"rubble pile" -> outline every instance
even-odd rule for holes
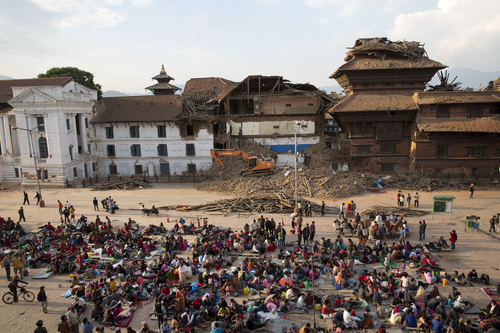
[[[101,191],[117,189],[124,190],[133,190],[152,186],[138,178],[130,179],[132,178],[126,178],[122,180],[113,181],[98,185],[94,186],[90,191]]]
[[[365,211],[361,212],[361,215],[366,216],[372,213],[376,215],[383,212],[387,215],[396,215],[406,217],[418,217],[427,215],[431,213],[430,211],[416,209],[412,208],[398,207],[380,206],[376,205],[368,207]]]

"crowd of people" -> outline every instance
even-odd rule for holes
[[[288,238],[283,222],[262,216],[238,230],[211,225],[206,218],[187,222],[183,219],[173,225],[157,225],[141,226],[130,218],[124,223],[115,224],[106,216],[102,221],[98,214],[93,220],[82,215],[77,220],[70,211],[72,206],[67,200],[65,206],[59,201],[59,213],[65,217],[65,209],[71,213],[56,226],[48,223],[33,235],[26,234],[19,222],[0,219],[1,244],[4,249],[10,249],[17,243],[16,250],[4,254],[3,263],[9,279],[11,265],[15,275],[11,290],[17,294],[24,270],[29,267],[48,266],[53,274],[67,274],[71,285],[66,296],[75,298],[59,324],[59,332],[94,332],[92,321],[120,332],[136,332],[128,324],[137,309],[146,306],[154,313],[157,323],[151,326],[145,321],[138,332],[196,332],[197,328],[208,328],[214,333],[241,332],[245,329],[254,330],[271,324],[262,313],[281,316],[289,312],[307,312],[318,304],[322,315],[332,323],[330,330],[340,333],[347,329],[374,329],[376,321],[387,320],[394,326],[417,327],[423,331],[441,333],[449,326],[458,333],[478,332],[498,327],[499,306],[493,300],[481,316],[478,323],[464,321],[462,315],[471,305],[455,287],[448,297],[440,294],[436,284],[452,280],[459,286],[490,283],[489,276],[472,271],[467,274],[456,271],[450,274],[443,270],[430,254],[455,245],[457,238],[455,230],[450,233],[450,246],[443,236],[437,242],[425,242],[426,222],[420,220],[418,230],[420,243],[412,245],[408,239],[411,233],[408,222],[401,217],[374,212],[364,221],[357,212],[352,220],[342,216],[334,221],[335,238],[316,237],[316,222],[303,220],[311,215],[307,207],[294,213],[288,235],[297,235],[297,240]],[[336,290],[353,290],[349,297],[316,294],[309,287],[320,279],[331,276]],[[301,328],[295,327],[284,328],[283,333],[311,333],[318,328],[308,323]],[[385,269],[355,270],[355,264],[383,263]],[[110,196],[100,203],[111,215],[118,207]],[[47,307],[45,292],[41,289],[37,297],[45,313]],[[266,295],[239,302],[234,298],[241,295]],[[99,202],[93,198],[94,211],[99,211]],[[378,330],[384,333],[386,328],[383,324]],[[95,327],[97,332],[104,332],[104,328]],[[88,304],[92,304],[92,311],[86,311]]]

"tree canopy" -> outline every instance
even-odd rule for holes
[[[73,77],[74,81],[97,91],[98,99],[101,99],[102,95],[102,89],[101,85],[94,82],[94,76],[92,73],[79,69],[75,67],[53,67],[45,73],[39,73],[38,78],[64,77]]]

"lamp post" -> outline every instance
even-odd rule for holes
[[[295,207],[297,207],[298,201],[298,182],[297,163],[297,132],[299,124],[296,120],[294,123],[294,130],[295,150],[294,158],[295,162]]]
[[[40,124],[40,125],[34,128],[30,129],[27,129],[16,127],[11,128],[14,130],[23,130],[28,132],[30,140],[29,141],[29,145],[30,145],[33,158],[35,167],[35,175],[37,182],[39,197],[40,197],[39,201],[39,205],[40,207],[44,207],[44,202],[42,199],[42,193],[39,180],[38,173],[37,161],[35,152],[35,148],[33,142],[32,131],[33,131],[40,128],[40,127],[44,127],[44,124]]]

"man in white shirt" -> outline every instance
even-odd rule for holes
[[[409,296],[409,281],[408,277],[404,276],[401,279],[401,286],[404,291],[404,299],[407,300],[408,300]]]

